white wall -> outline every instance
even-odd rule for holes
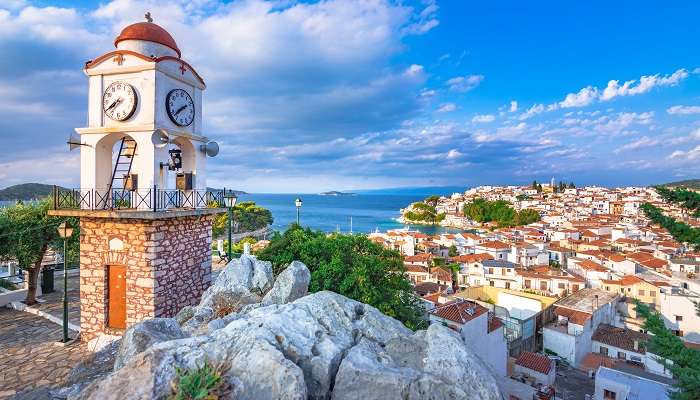
[[[540,312],[542,307],[541,302],[537,300],[515,295],[509,293],[501,292],[498,296],[498,300],[496,305],[507,309],[512,317],[524,320]]]
[[[488,324],[488,313],[485,313],[463,325],[460,331],[462,337],[464,341],[482,360],[493,368],[494,372],[503,377],[507,376],[507,344],[503,332],[503,326],[487,334]]]

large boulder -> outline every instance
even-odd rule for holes
[[[335,379],[335,385],[332,400],[371,399],[403,400],[436,399],[491,399],[496,400],[501,398],[496,380],[489,370],[477,356],[466,348],[458,335],[443,325],[431,325],[427,331],[418,332],[411,337],[405,337],[392,340],[383,347],[374,342],[364,339],[349,351],[341,364]]]
[[[208,332],[207,326],[209,322],[240,311],[244,306],[260,303],[262,295],[272,286],[273,278],[271,262],[257,260],[255,256],[244,254],[239,258],[231,260],[223,269],[212,286],[207,289],[203,295],[199,305],[185,307],[174,317],[182,326],[185,331],[190,334],[203,334]]]
[[[169,318],[153,318],[155,319],[146,320],[132,326],[125,332],[114,362],[114,369],[118,370],[138,354],[148,349],[157,343],[183,338],[187,336],[175,319]]]
[[[306,265],[298,261],[294,261],[278,275],[271,290],[265,295],[262,301],[262,305],[279,304],[284,304],[300,298],[307,294],[311,276],[310,272]]]
[[[396,398],[401,394],[414,398],[452,399],[456,398],[499,399],[499,392],[484,364],[466,348],[457,335],[442,326],[434,326],[427,331],[411,332],[398,321],[384,315],[374,308],[332,292],[325,291],[306,296],[287,304],[274,304],[229,316],[215,331],[196,337],[160,342],[133,357],[120,369],[83,390],[77,397],[91,399],[128,399],[167,398],[172,392],[171,386],[176,377],[176,368],[196,368],[206,363],[218,367],[230,391],[220,398],[253,399],[336,399],[359,398],[373,399]]]

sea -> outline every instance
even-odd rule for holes
[[[464,191],[465,187],[436,187],[434,188],[418,188],[414,190],[400,189],[391,189],[361,192],[354,195],[337,196],[314,194],[240,194],[237,201],[253,201],[257,204],[270,210],[274,220],[272,226],[273,230],[282,231],[296,221],[295,198],[300,197],[303,202],[300,212],[301,225],[325,232],[360,233],[382,232],[390,229],[407,228],[423,232],[427,234],[452,233],[460,232],[460,230],[436,226],[400,224],[397,220],[400,215],[400,209],[434,194],[443,195]],[[0,207],[14,202],[0,202]]]
[[[303,202],[300,212],[300,222],[302,226],[327,232],[358,233],[382,232],[390,229],[407,228],[420,231],[428,234],[449,233],[459,232],[459,230],[435,226],[402,224],[397,221],[400,215],[400,209],[405,207],[412,203],[423,199],[428,196],[416,194],[359,194],[351,196],[334,196],[314,194],[299,195],[289,194],[248,194],[238,196],[238,201],[253,201],[257,204],[268,209],[272,212],[274,220],[272,228],[279,231],[285,230],[288,226],[296,221],[295,198],[300,197]]]

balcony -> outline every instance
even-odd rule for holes
[[[145,218],[149,219],[161,217],[167,215],[176,216],[218,214],[225,211],[223,198],[224,190],[194,190],[160,189],[155,186],[151,188],[139,188],[134,190],[85,188],[69,189],[54,186],[52,194],[52,206],[51,215],[62,216],[76,216],[107,217],[111,218],[120,217]]]

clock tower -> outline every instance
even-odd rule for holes
[[[130,325],[146,318],[172,316],[185,305],[196,304],[211,280],[211,261],[212,221],[215,215],[224,211],[221,191],[206,190],[206,158],[218,155],[218,145],[207,138],[202,129],[202,94],[206,87],[203,78],[185,61],[175,40],[165,29],[154,23],[147,12],[145,21],[126,26],[114,41],[115,50],[84,63],[84,71],[88,78],[88,99],[87,126],[76,129],[69,140],[70,150],[81,149],[81,188],[70,189],[54,188],[54,216],[79,216],[81,232],[80,245],[81,338],[88,341],[101,333],[119,334]]]

